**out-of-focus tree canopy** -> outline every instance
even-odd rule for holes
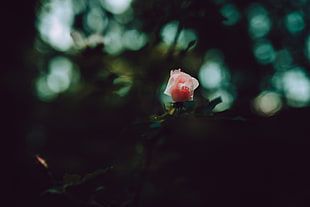
[[[215,110],[222,111],[234,106],[241,109],[242,114],[256,113],[267,116],[273,115],[284,107],[306,107],[309,103],[310,85],[307,68],[309,64],[307,22],[308,1],[288,1],[284,3],[276,1],[173,1],[74,1],[42,1],[38,7],[36,24],[38,32],[35,45],[38,60],[36,66],[40,72],[36,85],[38,98],[48,102],[56,100],[60,93],[64,95],[73,91],[84,90],[83,83],[107,82],[99,90],[106,89],[102,95],[118,102],[127,103],[128,97],[139,102],[148,111],[157,107],[154,101],[161,102],[165,97],[160,97],[160,89],[171,69],[180,67],[198,76],[202,85],[196,98],[208,98],[221,95],[225,102]],[[113,99],[108,93],[119,94]],[[66,69],[52,69],[61,65]]]
[[[305,148],[280,144],[278,154],[274,151],[279,143],[305,144],[307,127],[300,117],[307,117],[310,100],[310,83],[309,74],[310,52],[309,14],[310,4],[309,0],[272,0],[260,1],[220,0],[50,0],[39,0],[20,12],[29,26],[23,25],[23,17],[6,31],[12,33],[15,40],[5,51],[13,56],[5,63],[14,69],[5,74],[5,83],[15,105],[7,104],[18,110],[6,115],[12,118],[10,132],[17,137],[19,161],[23,163],[23,168],[16,185],[24,185],[18,193],[24,193],[29,185],[33,190],[28,200],[35,199],[38,205],[97,206],[155,206],[169,204],[173,206],[223,206],[225,201],[217,203],[223,196],[237,203],[239,194],[242,198],[254,196],[257,201],[257,195],[248,195],[256,189],[262,193],[264,204],[269,203],[269,189],[280,204],[281,186],[288,195],[295,194],[293,188],[300,187],[302,193],[309,182],[294,176],[305,169],[300,166],[308,155]],[[185,103],[183,108],[173,114],[171,107],[171,97],[163,94],[171,69],[179,69],[197,78],[200,84],[194,95],[194,102]],[[294,178],[285,188],[280,179],[287,179],[291,173]],[[297,203],[297,198],[287,197],[290,203]],[[292,170],[287,170],[284,159],[292,166]],[[244,204],[254,205],[249,199],[245,199]],[[41,164],[43,159],[47,166]]]

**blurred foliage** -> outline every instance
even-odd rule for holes
[[[128,7],[117,7],[116,1],[100,0],[96,1],[76,0],[36,1],[33,13],[25,15],[28,23],[32,22],[32,29],[25,25],[12,29],[15,40],[6,51],[16,56],[7,63],[18,71],[6,73],[4,82],[9,87],[8,94],[13,96],[13,110],[6,112],[8,117],[13,117],[12,126],[8,131],[17,137],[18,149],[13,153],[21,156],[10,163],[26,163],[13,174],[19,194],[25,194],[25,203],[30,202],[39,206],[196,206],[221,206],[228,205],[246,206],[273,205],[272,200],[276,206],[287,203],[304,204],[309,194],[309,171],[305,165],[308,156],[308,127],[301,117],[308,117],[310,100],[309,61],[310,48],[308,26],[310,2],[306,0],[280,0],[257,1],[221,0],[133,0]],[[194,96],[194,102],[173,103],[163,93],[171,69],[178,68],[198,78],[201,83]],[[19,29],[27,34],[23,39],[18,36]]]

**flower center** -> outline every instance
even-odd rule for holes
[[[181,86],[181,92],[186,94],[189,93],[189,87],[185,86]]]

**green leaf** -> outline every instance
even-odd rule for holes
[[[159,121],[155,122],[154,121],[151,125],[150,123],[150,128],[157,128],[161,126],[161,122]]]
[[[63,187],[55,187],[57,188],[52,188],[48,189],[41,194],[43,194],[47,193],[56,194],[61,194],[65,193],[65,188]]]
[[[95,192],[97,192],[105,189],[105,187],[103,186],[98,186],[95,190]]]

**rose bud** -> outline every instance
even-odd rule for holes
[[[184,102],[193,100],[193,98],[194,90],[198,87],[199,83],[198,80],[183,72],[182,73],[180,68],[175,70],[171,70],[169,79],[168,84],[164,92],[164,94],[165,94],[172,97],[173,101],[178,102]]]

